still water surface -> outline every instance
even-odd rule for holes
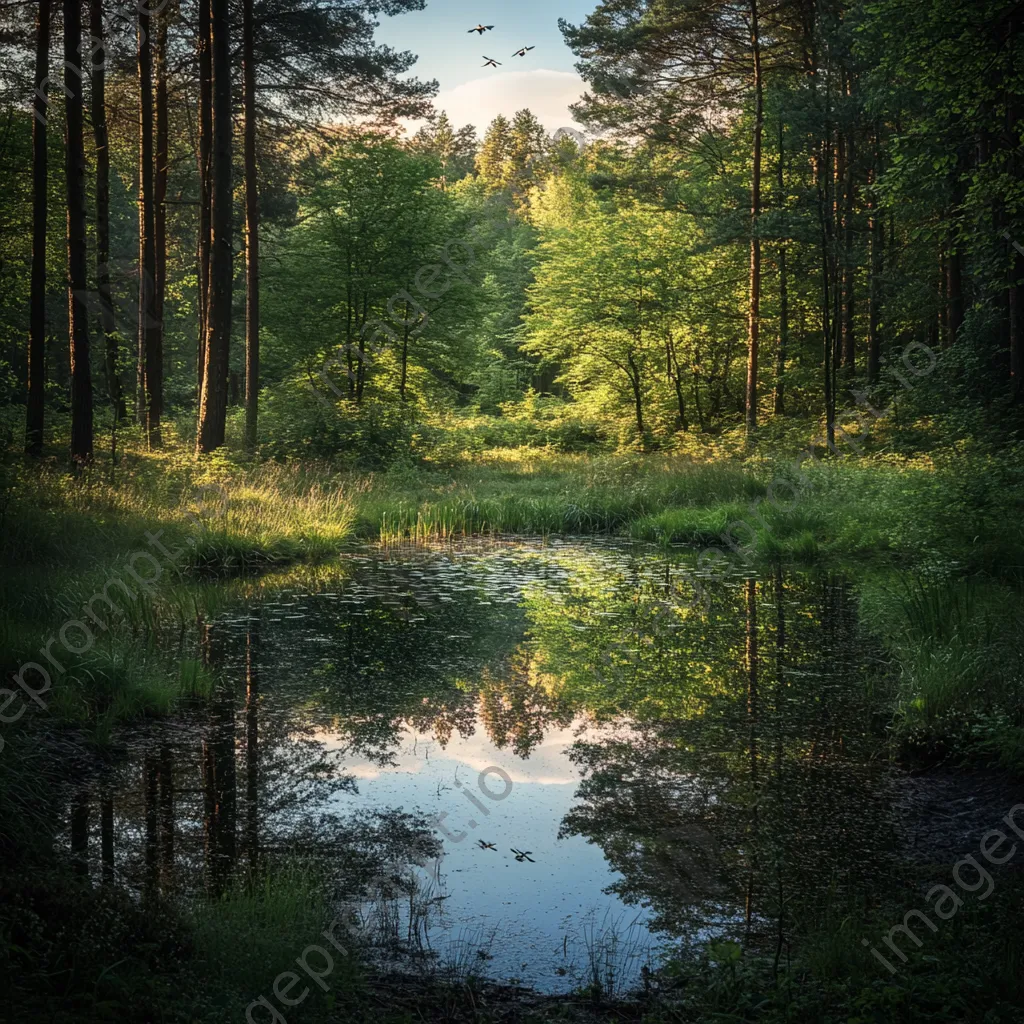
[[[893,847],[892,777],[882,758],[884,724],[872,719],[869,689],[876,682],[878,653],[858,628],[856,591],[842,579],[779,568],[758,579],[737,573],[705,582],[696,596],[692,555],[604,542],[478,544],[446,549],[354,550],[314,584],[288,587],[267,581],[244,599],[226,586],[224,611],[181,642],[218,680],[213,696],[180,718],[133,736],[117,765],[84,782],[70,806],[67,840],[85,872],[183,900],[215,897],[245,868],[314,853],[358,904],[386,956],[407,962],[429,960],[558,992],[598,979],[605,989],[629,987],[663,952],[721,937],[774,944],[785,937],[785,914],[841,912],[887,870]],[[395,881],[388,892],[360,890],[361,880],[378,869]]]

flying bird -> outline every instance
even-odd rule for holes
[[[487,842],[480,840],[476,841],[481,849],[490,850],[496,850],[495,844]]]
[[[470,33],[476,32],[481,35],[486,31],[494,28],[494,25],[485,25],[479,24],[475,27],[470,29],[467,34],[472,34]]]
[[[515,853],[515,858],[517,862],[529,861],[531,863],[536,863],[529,855],[533,851],[521,851],[515,848],[511,848],[511,852]]]
[[[482,67],[486,67],[491,66],[495,67],[500,66],[501,62],[498,62],[492,58],[490,58],[485,55],[483,55],[486,62]]]
[[[535,46],[526,46],[516,51],[512,56],[517,56],[524,57],[527,52],[535,48]]]

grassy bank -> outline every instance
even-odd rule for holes
[[[330,560],[353,537],[385,544],[443,542],[478,534],[615,534],[645,542],[715,549],[752,570],[781,558],[840,567],[865,580],[865,612],[885,640],[900,678],[900,702],[894,710],[894,731],[907,747],[944,755],[972,747],[1019,764],[1022,650],[1013,621],[1023,609],[1019,589],[1024,568],[1024,474],[1013,460],[959,452],[915,460],[839,457],[798,462],[794,453],[761,448],[746,456],[736,446],[687,454],[569,455],[534,449],[494,449],[459,459],[445,469],[425,464],[369,473],[339,472],[321,464],[247,464],[226,456],[197,462],[182,444],[158,452],[127,446],[115,467],[98,465],[78,477],[21,463],[8,464],[3,484],[3,668],[8,673],[38,654],[39,645],[107,588],[117,592],[117,613],[101,600],[96,646],[81,658],[71,654],[50,702],[60,717],[109,726],[118,719],[170,710],[176,698],[204,691],[202,672],[187,657],[163,658],[148,640],[161,626],[183,627],[204,614],[206,598],[197,581]]]
[[[351,529],[354,514],[339,485],[325,474],[269,464],[247,467],[224,460],[195,463],[183,447],[155,453],[127,449],[115,471],[98,465],[74,477],[62,470],[18,462],[4,469],[2,496],[0,667],[7,679],[28,661],[41,664],[53,680],[44,702],[55,721],[86,725],[94,737],[103,738],[115,722],[149,714],[167,714],[179,700],[204,692],[208,682],[190,650],[155,643],[162,629],[184,629],[206,615],[219,596],[201,583],[292,564],[314,564],[336,555]],[[37,671],[30,686],[40,687],[45,681]]]

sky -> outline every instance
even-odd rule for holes
[[[597,5],[598,0],[534,0],[471,2],[467,0],[427,0],[426,10],[390,17],[382,16],[376,39],[399,50],[408,50],[420,56],[411,74],[423,80],[436,79],[440,85],[435,107],[446,110],[456,125],[476,124],[479,134],[499,112],[509,117],[517,110],[528,106],[549,132],[574,125],[567,107],[582,94],[585,85],[574,70],[575,57],[565,44],[557,24],[559,16],[578,25]],[[482,36],[467,31],[478,23],[496,26]],[[535,46],[524,58],[510,56],[518,47]],[[499,68],[482,68],[485,55],[501,63]]]

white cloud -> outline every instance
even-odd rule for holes
[[[583,80],[575,73],[541,69],[527,71],[502,71],[466,82],[451,89],[442,89],[434,101],[436,109],[446,111],[454,125],[475,124],[481,137],[488,124],[500,113],[510,118],[518,109],[529,108],[548,132],[574,125],[568,107],[580,98],[585,89]],[[411,122],[409,127],[413,131],[421,122]]]

